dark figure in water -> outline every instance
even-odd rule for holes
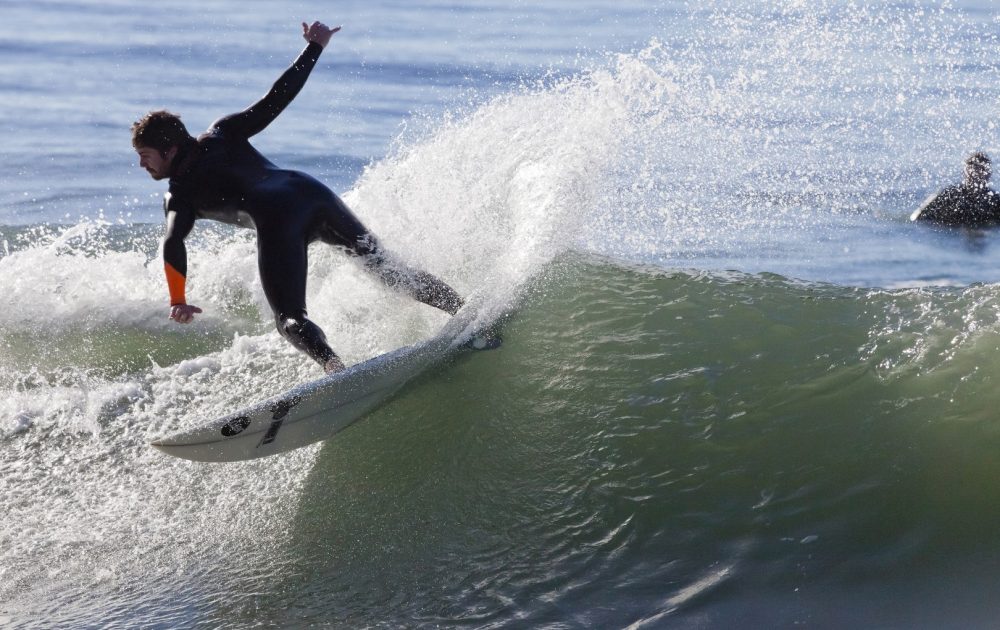
[[[977,152],[970,155],[965,162],[964,179],[961,184],[948,187],[927,199],[911,216],[911,220],[926,221],[948,226],[981,227],[1000,225],[1000,196],[988,186],[991,176],[991,160],[985,153]]]
[[[216,120],[197,140],[189,134],[177,115],[164,111],[151,112],[132,126],[133,145],[139,156],[139,164],[156,180],[169,179],[169,191],[165,196],[166,234],[162,245],[171,305],[170,318],[179,323],[189,323],[201,309],[186,302],[187,255],[184,242],[196,219],[206,218],[257,230],[258,265],[262,285],[281,335],[331,373],[345,368],[341,360],[330,347],[322,330],[306,316],[307,246],[314,241],[322,241],[360,257],[368,270],[420,301],[453,314],[462,306],[462,299],[453,289],[428,273],[408,268],[391,256],[336,194],[310,175],[277,167],[251,146],[248,139],[266,128],[298,94],[332,35],[340,30],[315,21],[312,25],[302,24],[306,48],[263,98],[245,110]]]

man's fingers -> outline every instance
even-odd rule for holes
[[[332,33],[338,32],[343,27],[340,25],[332,28],[327,26],[323,23],[317,20],[310,25],[309,26],[306,22],[302,22],[303,31],[307,33],[310,29],[317,28],[321,28],[329,31]]]
[[[185,324],[193,321],[193,315],[202,313],[202,309],[195,306],[186,305],[182,308],[176,308],[172,309],[169,318],[179,323]]]

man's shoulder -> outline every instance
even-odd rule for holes
[[[220,121],[225,119],[221,119],[214,122],[201,134],[197,138],[197,143],[201,146],[220,140],[223,136],[223,128],[219,126]]]
[[[966,196],[966,192],[960,184],[947,186],[929,196],[927,200],[929,202],[937,201],[942,202],[954,202]]]
[[[911,220],[917,220],[952,226],[981,227],[1000,223],[1000,195],[991,189],[974,188],[964,185],[953,185],[945,188],[928,198],[911,216]]]
[[[237,112],[220,117],[212,122],[209,126],[198,138],[199,143],[204,142],[217,142],[227,140],[237,140],[245,137],[240,128],[240,120],[243,116],[243,112]]]
[[[192,209],[190,201],[190,195],[183,185],[175,186],[172,182],[164,197],[164,212],[186,212]]]
[[[169,181],[168,191],[165,195],[165,208],[181,210],[185,209],[193,203],[202,185],[198,165],[191,165],[183,171],[171,177]]]

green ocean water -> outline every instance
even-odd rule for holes
[[[218,466],[169,460],[145,447],[144,402],[121,403],[106,426],[91,435],[53,429],[41,440],[34,428],[4,440],[4,483],[15,473],[35,477],[32,500],[49,491],[50,513],[81,521],[76,542],[36,532],[30,564],[66,572],[56,581],[25,570],[3,588],[4,614],[15,627],[42,627],[61,618],[89,628],[112,622],[123,626],[286,627],[313,623],[323,627],[660,627],[839,626],[855,623],[902,627],[982,626],[997,610],[988,595],[1000,572],[995,526],[1000,520],[997,449],[997,291],[992,287],[882,291],[797,282],[776,276],[658,270],[574,254],[558,259],[527,286],[509,323],[501,350],[468,354],[419,378],[370,417],[323,445],[246,465]],[[59,497],[59,487],[80,483],[77,467],[84,461],[118,491],[93,483],[90,497]],[[130,497],[129,479],[154,489],[147,504]],[[127,528],[109,517],[126,506],[133,508]],[[16,550],[27,544],[17,533],[4,532]],[[25,559],[7,552],[7,569]]]
[[[414,620],[434,624],[612,627],[647,621],[652,627],[673,622],[718,627],[835,624],[878,620],[903,627],[938,627],[987,619],[990,607],[972,603],[989,590],[980,580],[997,559],[998,477],[995,385],[989,373],[997,352],[996,322],[947,321],[957,309],[995,311],[995,289],[881,292],[796,283],[778,277],[675,273],[576,259],[552,268],[509,326],[503,351],[476,355],[427,377],[357,430],[323,447],[305,485],[300,525],[333,535],[318,555],[311,534],[302,538],[301,557],[324,578],[305,585],[295,598],[324,612],[351,611],[344,619],[390,626]],[[898,598],[898,592],[920,592],[920,583],[929,592],[942,588],[955,595],[951,602]],[[331,583],[351,595],[327,608]],[[355,531],[359,511],[373,530]]]

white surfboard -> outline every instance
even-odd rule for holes
[[[467,345],[475,315],[473,309],[466,307],[450,320],[436,336],[421,343],[393,351],[352,366],[344,371],[298,386],[283,394],[231,414],[203,426],[156,440],[151,445],[167,454],[186,459],[209,462],[229,462],[253,459],[281,453],[327,439],[358,420],[384,402],[408,381]]]

